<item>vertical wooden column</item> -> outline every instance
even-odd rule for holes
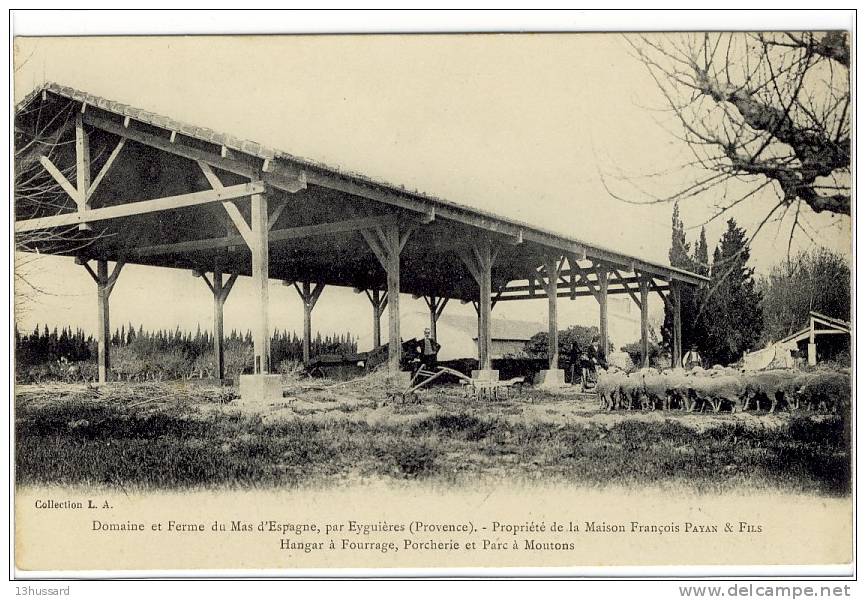
[[[491,351],[492,343],[491,322],[490,324],[492,310],[491,299],[492,284],[491,282],[493,258],[490,243],[486,241],[476,246],[476,253],[479,263],[479,288],[480,294],[479,298],[480,324],[480,370],[490,370],[492,363]]]
[[[303,345],[302,345],[304,365],[310,362],[311,355],[311,314],[324,288],[324,284],[320,283],[316,284],[315,288],[311,289],[310,282],[304,281],[300,287],[295,281],[294,285],[303,302],[304,314]]]
[[[389,300],[389,328],[389,368],[392,373],[400,372],[400,364],[402,348],[402,341],[400,331],[399,299],[400,289],[400,252],[402,248],[398,229],[396,225],[385,228],[385,235],[387,247],[387,264],[386,268],[387,280],[387,292]]]
[[[380,294],[379,290],[373,290],[374,299],[370,298],[373,305],[373,348],[381,347],[381,317],[383,310],[383,308],[379,301]],[[387,294],[385,294],[385,298],[387,298]]]
[[[681,308],[681,296],[679,284],[676,282],[671,282],[670,287],[670,295],[673,312],[673,337],[672,366],[677,369],[682,366],[682,331]]]
[[[309,282],[303,282],[303,286],[304,296],[303,300],[304,308],[304,324],[303,331],[304,335],[302,351],[303,360],[305,364],[309,363],[311,356],[311,337],[312,333],[311,324],[311,318],[313,306],[309,299],[310,295],[310,287]]]
[[[270,335],[268,310],[269,306],[268,290],[269,278],[268,216],[268,204],[266,194],[254,194],[251,198],[251,243],[253,287],[256,303],[253,315],[254,319],[253,335],[254,347],[254,374],[268,374],[270,370]]]
[[[218,380],[223,381],[225,373],[224,348],[224,333],[223,318],[224,298],[222,293],[223,285],[223,273],[220,265],[216,264],[214,269],[213,278],[213,282],[211,286],[213,297],[214,312],[213,319],[214,323],[213,327],[214,359],[215,373]]]
[[[97,269],[95,273],[85,259],[76,258],[76,263],[84,266],[88,272],[97,284],[97,309],[98,313],[97,328],[97,335],[98,355],[97,359],[98,371],[98,379],[101,384],[107,382],[110,371],[110,332],[109,301],[110,295],[124,265],[123,261],[117,262],[109,275],[107,260],[97,260]]]
[[[364,290],[373,308],[373,348],[378,348],[381,344],[381,317],[388,302],[388,296],[387,292],[383,293],[376,289],[371,290]]]
[[[371,249],[377,257],[387,277],[387,291],[389,314],[389,369],[391,373],[398,373],[400,369],[400,363],[402,344],[400,333],[399,299],[400,289],[400,255],[405,244],[415,228],[411,227],[401,232],[399,225],[392,223],[388,223],[370,230],[360,230]]]
[[[107,284],[109,275],[106,260],[97,260],[97,308],[98,312],[97,329],[98,356],[97,361],[99,383],[107,382],[110,369],[110,328],[109,301],[111,289]]]
[[[76,188],[77,194],[76,203],[79,211],[89,210],[90,204],[87,198],[91,182],[89,139],[83,125],[82,113],[78,112],[75,118],[76,144]],[[90,230],[91,226],[87,223],[82,223],[77,227],[81,230]]]
[[[546,287],[546,291],[548,299],[548,351],[549,369],[553,370],[558,369],[559,357],[558,332],[557,297],[557,293],[559,274],[559,270],[557,267],[557,258],[550,256],[545,256],[544,263],[544,268],[547,276]]]
[[[438,319],[441,315],[449,299],[435,296],[436,295],[431,295],[427,296],[423,296],[430,312],[430,324],[431,336],[434,341],[438,340],[437,333],[437,325]]]
[[[223,311],[225,302],[239,274],[234,273],[224,282],[222,268],[218,260],[214,267],[213,278],[212,282],[207,279],[207,275],[198,271],[193,271],[194,276],[201,277],[213,294],[214,306],[214,312],[213,316],[214,324],[213,332],[214,338],[214,364],[216,377],[222,382],[225,377],[224,342]]]
[[[641,334],[641,367],[649,367],[649,334],[648,311],[648,298],[649,282],[645,277],[640,280],[639,288],[640,290],[640,300],[641,318],[640,322]]]
[[[481,362],[481,345],[482,341],[481,322],[481,315],[480,306],[477,301],[473,301],[472,304],[477,316],[476,337],[476,349],[477,357],[479,361],[479,369]]]
[[[382,310],[377,307],[374,307],[373,312],[373,348],[378,348],[381,344],[381,318]]]
[[[462,250],[460,256],[470,273],[477,282],[479,289],[479,298],[477,308],[479,323],[478,343],[479,349],[479,370],[491,370],[492,358],[491,354],[492,342],[491,328],[492,296],[492,269],[496,256],[496,251],[487,238],[475,243],[469,250]]]
[[[213,294],[214,304],[214,312],[213,316],[214,322],[214,358],[215,374],[220,381],[224,381],[225,373],[223,312],[224,304],[238,276],[237,273],[233,273],[228,280],[224,281],[222,268],[218,259],[214,265],[213,282],[209,281],[206,274],[196,270],[192,271],[195,277],[201,277]]]
[[[609,349],[608,302],[608,295],[609,273],[606,267],[597,271],[599,291],[598,301],[599,303],[599,329],[600,347],[603,357],[607,360]]]

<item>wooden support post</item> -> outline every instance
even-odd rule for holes
[[[311,358],[311,314],[324,288],[324,284],[320,283],[316,284],[315,288],[311,289],[310,282],[304,281],[300,287],[295,281],[294,286],[298,292],[302,300],[304,308],[304,318],[303,343],[302,348],[304,365],[308,364]]]
[[[83,265],[97,284],[97,308],[98,312],[97,335],[98,355],[97,359],[98,371],[98,379],[101,384],[107,382],[110,371],[110,335],[109,298],[115,284],[124,265],[122,261],[117,262],[109,275],[107,260],[97,260],[97,271],[93,271],[86,260],[76,259],[76,263]]]
[[[379,302],[379,298],[380,294],[378,290],[374,290],[375,298],[373,309],[373,347],[376,348],[381,346],[381,317],[384,307]],[[383,295],[387,300],[387,293]]]
[[[110,327],[109,306],[110,288],[105,284],[108,278],[107,261],[100,259],[97,263],[97,308],[98,312],[97,333],[98,356],[97,361],[99,382],[104,383],[108,381],[108,375],[110,371]]]
[[[476,246],[476,253],[479,263],[479,282],[480,294],[479,298],[480,324],[480,370],[490,370],[492,366],[491,349],[492,351],[491,316],[492,309],[491,302],[491,275],[493,260],[490,243],[486,241]]]
[[[402,345],[400,330],[399,302],[400,284],[400,254],[408,238],[414,230],[413,226],[401,232],[399,225],[393,222],[384,224],[372,230],[366,229],[361,232],[371,249],[377,257],[386,274],[389,315],[389,371],[393,374],[399,373]]]
[[[482,336],[481,331],[481,317],[480,306],[478,301],[471,301],[477,317],[476,336],[476,349],[477,357],[479,361],[479,365],[481,364],[480,360],[481,354],[481,340]]]
[[[602,355],[606,360],[608,356],[609,348],[608,306],[608,292],[609,274],[606,268],[601,268],[597,273],[599,290],[597,299],[599,304],[599,338]]]
[[[85,211],[90,209],[90,204],[88,200],[88,193],[91,183],[90,160],[89,142],[87,134],[84,129],[81,113],[77,113],[75,118],[76,140],[76,189],[77,195],[76,202],[78,211]],[[91,226],[87,223],[80,223],[78,227],[81,230],[90,230]]]
[[[213,329],[214,343],[214,353],[215,373],[218,380],[222,382],[225,375],[224,350],[223,311],[224,299],[222,294],[223,282],[223,274],[221,266],[217,264],[214,268],[212,289],[214,302],[214,325]]]
[[[267,197],[263,194],[254,194],[251,198],[251,236],[250,243],[252,266],[253,286],[256,303],[254,314],[253,340],[254,344],[254,374],[270,374],[270,335],[268,310],[269,304],[268,294],[269,276],[268,219],[268,206]]]
[[[208,281],[206,274],[200,274],[213,295],[214,301],[214,358],[215,374],[219,381],[223,381],[225,377],[223,313],[224,304],[238,276],[237,272],[233,274],[224,282],[222,268],[218,260],[214,267],[213,282]],[[194,276],[199,276],[199,272],[194,272]]]
[[[673,325],[674,329],[673,336],[672,365],[675,369],[682,366],[682,331],[681,308],[681,291],[678,282],[672,282],[671,286],[670,295],[673,311]]]
[[[491,323],[492,300],[491,296],[492,288],[492,269],[496,256],[496,249],[492,248],[489,240],[484,239],[472,246],[471,251],[463,251],[460,256],[470,273],[477,282],[479,289],[479,299],[476,308],[479,319],[478,344],[479,348],[479,370],[486,371],[491,370],[492,360],[491,352],[492,348]]]
[[[385,229],[385,236],[386,257],[387,291],[389,299],[389,370],[393,373],[400,372],[400,365],[402,346],[400,331],[399,299],[400,289],[400,258],[399,231],[397,226],[390,226]]]
[[[559,274],[560,269],[557,266],[557,261],[556,257],[550,256],[545,256],[544,263],[544,268],[547,276],[546,287],[549,308],[548,317],[548,351],[549,369],[552,370],[558,369],[559,356],[558,335],[557,300],[557,290]]]
[[[373,308],[373,348],[381,347],[381,317],[388,302],[388,292],[382,293],[377,289],[372,290],[364,290]]]
[[[434,296],[431,296],[425,300],[427,300],[430,313],[430,326],[431,338],[435,341],[437,338],[437,323],[438,319],[437,308],[437,303],[438,299]]]
[[[641,319],[640,323],[641,333],[641,368],[649,367],[649,334],[648,311],[648,298],[649,284],[648,280],[644,278],[640,282],[639,286],[640,290],[640,297]]]
[[[303,331],[302,354],[303,361],[305,365],[309,363],[311,356],[311,316],[313,307],[310,301],[311,292],[309,282],[304,281],[303,284],[303,292],[302,296],[304,312]]]

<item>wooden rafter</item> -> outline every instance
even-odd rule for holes
[[[252,230],[235,203],[231,201],[225,201],[222,205],[238,232],[241,236],[248,247],[252,248],[253,244]],[[197,163],[214,191],[224,189],[222,182],[207,163],[200,161]]]
[[[63,174],[52,162],[47,156],[42,156],[38,159],[46,170],[68,195],[79,205],[79,196],[76,188],[68,180]]]
[[[275,206],[270,215],[268,219],[268,230],[272,229],[285,209],[288,205],[289,201],[287,200],[282,200]]]
[[[146,214],[195,206],[258,194],[264,192],[264,184],[259,181],[226,187],[219,190],[209,190],[150,200],[123,203],[118,205],[20,221],[15,224],[16,233],[45,229]]]
[[[620,283],[625,292],[627,292],[638,307],[641,307],[641,301],[635,293],[635,291],[631,289],[626,281],[622,276],[617,269],[611,269],[610,272]],[[608,294],[616,292],[614,290],[609,290]]]
[[[84,122],[99,129],[172,154],[195,161],[203,161],[216,168],[250,178],[257,176],[257,169],[251,165],[244,163],[223,158],[218,154],[208,152],[179,143],[156,135],[148,134],[97,116],[87,112],[83,117]]]
[[[374,225],[383,223],[383,219],[374,217],[366,217],[335,222],[273,230],[269,234],[270,243],[344,232],[363,231]],[[136,256],[140,257],[189,252],[229,247],[244,244],[244,238],[238,235],[221,238],[211,238],[137,248],[130,251],[130,256]],[[390,222],[386,217],[385,222]]]
[[[97,176],[90,185],[87,191],[86,195],[88,199],[93,195],[113,164],[126,143],[126,138],[121,137],[118,143],[113,150],[99,172]]]
[[[651,289],[656,292],[663,301],[666,306],[671,307],[671,301],[669,295],[665,294],[663,289],[653,280],[649,278],[648,282]]]
[[[84,122],[96,128],[156,149],[197,162],[202,161],[216,168],[252,179],[261,180],[273,187],[291,193],[299,192],[307,187],[306,175],[302,170],[292,173],[262,172],[260,160],[256,160],[254,165],[227,154],[222,157],[222,153],[210,152],[186,145],[177,139],[173,142],[168,138],[150,134],[117,123],[111,120],[95,116],[88,112],[83,117]]]

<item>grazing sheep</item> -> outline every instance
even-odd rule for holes
[[[710,410],[718,412],[724,409],[749,411],[753,405],[756,411],[765,407],[771,414],[780,408],[800,409],[801,405],[808,410],[830,411],[837,413],[850,409],[851,395],[850,373],[828,372],[808,373],[781,369],[748,373],[735,368],[716,366],[708,370],[697,367],[687,371],[680,369],[659,370],[647,368],[627,374],[615,368],[600,372],[597,388],[601,408],[608,410],[634,410],[678,409],[692,412]]]
[[[802,386],[795,393],[809,410],[847,414],[851,406],[851,382],[850,375],[846,373],[830,372],[818,372],[807,378],[801,379]]]
[[[605,410],[614,410],[620,405],[620,392],[623,387],[626,374],[614,366],[607,370],[599,370],[596,391],[598,394],[601,408]]]
[[[701,384],[695,386],[696,393],[705,402],[709,403],[714,412],[719,412],[724,407],[729,407],[732,412],[736,411],[745,387],[740,377],[726,374],[720,370],[707,377],[696,379]]]
[[[743,398],[743,411],[749,410],[752,400],[755,401],[756,410],[760,410],[761,401],[765,399],[770,403],[769,412],[774,412],[776,408],[787,403],[785,392],[787,382],[793,377],[790,371],[777,370],[773,371],[756,372],[747,374]]]
[[[668,387],[666,395],[666,408],[674,408],[675,404],[681,410],[688,410],[691,404],[690,395],[690,391],[692,387],[692,380],[693,376],[688,372],[679,369],[669,372],[668,379]]]

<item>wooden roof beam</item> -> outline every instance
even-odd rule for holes
[[[626,281],[617,269],[611,269],[610,272],[617,281],[621,284],[624,291],[628,293],[637,306],[640,308],[641,304],[640,300],[633,289],[629,287],[628,283]],[[614,291],[609,288],[608,292],[609,294],[614,293]]]
[[[597,285],[599,281],[589,279],[582,273],[578,271],[575,288],[580,289],[588,289],[598,293]],[[505,291],[531,291],[534,287],[524,284],[518,284],[506,288]],[[619,281],[628,284],[640,283],[640,277],[624,277]],[[558,289],[563,290],[571,289],[571,281],[558,281]],[[543,279],[540,287],[545,287],[546,281]],[[536,289],[540,286],[536,285]],[[513,280],[516,281],[523,281],[521,280]]]
[[[149,200],[129,202],[117,205],[68,213],[16,222],[14,230],[18,233],[45,229],[146,214],[195,206],[239,198],[265,192],[264,183],[259,181],[241,184],[223,188],[219,190],[210,190]]]
[[[527,294],[507,295],[504,294],[498,297],[499,302],[503,301],[537,299],[544,299],[548,296],[537,295],[533,296]],[[608,291],[608,295],[619,295],[628,293],[633,294],[632,290],[628,290],[621,288],[610,288]],[[575,293],[575,297],[592,297],[594,296],[590,290],[583,290]],[[558,298],[570,298],[572,294],[569,290],[556,293]],[[661,290],[666,291],[666,287]]]
[[[240,159],[240,153],[231,153],[235,158],[223,157],[220,152],[207,152],[184,144],[177,140],[173,143],[168,139],[142,132],[88,112],[82,117],[89,125],[161,150],[196,161],[202,161],[214,167],[251,178],[261,177],[267,184],[293,193],[306,187],[308,183],[369,199],[421,214],[428,222],[431,217],[451,220],[512,238],[516,243],[533,242],[555,250],[608,261],[623,268],[636,269],[662,277],[670,276],[690,284],[701,284],[706,280],[700,276],[649,263],[611,251],[567,240],[551,233],[535,230],[474,211],[436,201],[423,199],[406,192],[389,191],[374,183],[364,184],[317,167],[287,160],[282,162],[292,164],[288,169],[282,164],[282,174],[276,164],[272,173],[261,173],[260,159],[256,159],[256,164],[249,164]]]
[[[173,143],[168,139],[137,130],[129,124],[122,126],[109,119],[99,117],[90,112],[82,117],[85,123],[91,126],[124,138],[194,161],[201,161],[225,171],[251,178],[259,177],[259,170],[256,165],[247,164],[241,161],[224,158],[218,153],[212,153],[186,145],[177,140]]]
[[[103,108],[98,101],[80,115],[91,126],[194,160],[204,160],[212,166],[253,178],[262,178],[268,185],[290,191],[301,189],[307,184],[303,179],[305,174],[311,178],[311,183],[400,207],[410,211],[423,213],[428,218],[435,216],[520,240],[536,243],[550,250],[575,253],[610,262],[622,268],[630,268],[650,273],[658,277],[667,277],[695,285],[704,285],[706,281],[704,277],[665,265],[650,263],[607,249],[589,246],[582,242],[565,238],[560,235],[435,198],[430,198],[350,174],[341,173],[326,166],[313,164],[287,155],[263,156],[237,149],[229,149],[224,142],[218,144],[152,121],[142,121],[150,127],[163,131],[166,135],[152,135],[137,127],[137,120],[110,108]],[[205,151],[184,143],[184,138],[214,145],[212,151]],[[74,93],[61,89],[50,90],[61,97],[75,98]]]
[[[268,233],[270,242],[304,238],[309,237],[362,230],[397,221],[397,217],[365,217],[335,222],[281,229],[272,230]],[[137,248],[130,251],[130,255],[139,257],[192,252],[223,248],[231,246],[244,245],[244,238],[239,235],[226,237],[195,240]]]

